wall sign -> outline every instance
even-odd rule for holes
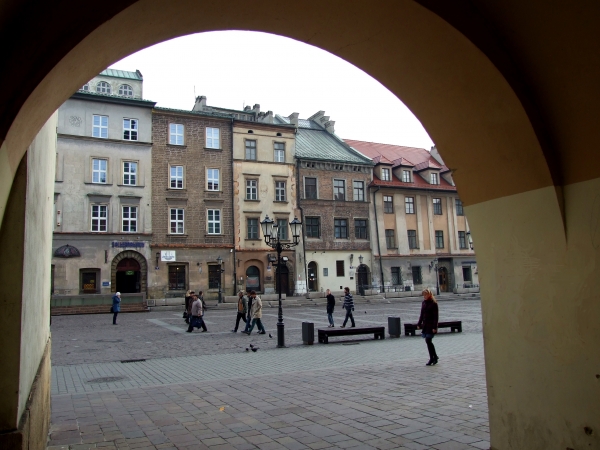
[[[105,287],[109,287],[111,284],[111,282],[109,281],[102,281],[102,286]]]
[[[166,262],[175,262],[176,260],[176,251],[170,251],[162,250],[161,253],[161,261]]]
[[[118,241],[114,241],[116,242],[112,242],[112,247],[115,248],[141,248],[145,247],[145,243],[143,242],[138,242]]]

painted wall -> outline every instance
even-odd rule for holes
[[[359,264],[358,256],[363,255],[363,263],[369,267],[371,273],[373,273],[373,263],[371,253],[367,251],[361,253],[346,251],[306,251],[306,263],[316,262],[318,269],[318,290],[323,291],[329,288],[333,291],[338,291],[348,286],[354,294],[356,288],[356,269]],[[344,276],[338,277],[336,271],[336,261],[344,261]],[[324,276],[324,269],[327,269],[328,275]],[[353,259],[352,264],[349,260],[352,253]]]

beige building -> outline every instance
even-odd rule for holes
[[[468,223],[449,170],[444,164],[434,147],[431,152],[424,149],[351,140],[346,140],[347,144],[373,159],[375,164],[372,182],[369,189],[371,198],[370,221],[372,249],[377,268],[373,272],[373,282],[386,290],[420,290],[426,287],[439,287],[440,292],[459,292],[478,287],[478,272]]]

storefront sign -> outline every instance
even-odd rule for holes
[[[141,248],[145,247],[145,243],[143,242],[136,242],[118,241],[114,241],[116,242],[112,242],[112,247],[115,248]]]
[[[167,251],[163,250],[162,252],[161,250],[161,261],[166,262],[175,262],[176,260],[176,251]]]

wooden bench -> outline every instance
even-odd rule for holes
[[[438,330],[441,328],[450,328],[452,332],[456,331],[458,332],[462,332],[462,321],[450,321],[446,322],[438,322]],[[404,326],[405,336],[411,335],[415,337],[417,329],[417,323],[410,324],[412,323],[405,323]]]
[[[318,339],[319,343],[328,344],[328,337],[343,336],[366,334],[374,334],[374,339],[385,339],[385,326],[378,326],[376,327],[359,327],[337,328],[332,328],[318,329]]]

